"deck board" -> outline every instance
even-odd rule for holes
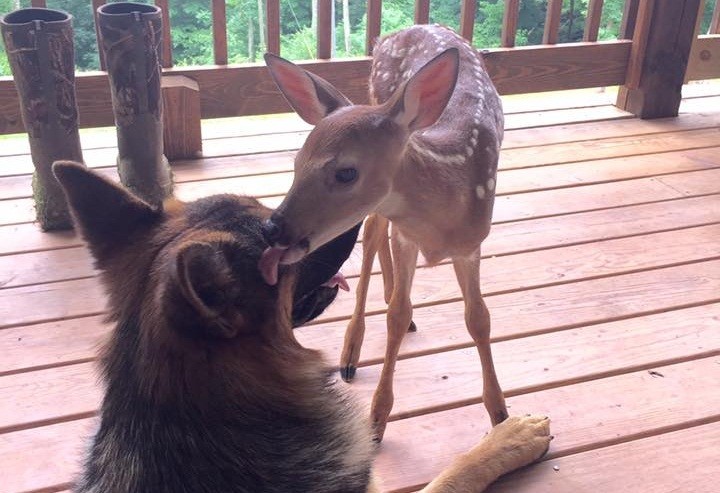
[[[549,413],[556,438],[546,460],[500,481],[492,492],[711,491],[720,468],[710,449],[720,436],[720,394],[711,390],[720,375],[720,137],[720,88],[689,86],[679,118],[650,121],[636,120],[608,105],[609,94],[568,93],[527,99],[506,98],[508,129],[503,152],[493,231],[483,246],[482,285],[492,316],[495,361],[512,413]],[[24,143],[0,149],[0,372],[0,476],[8,493],[68,490],[101,396],[94,362],[97,346],[111,330],[103,321],[104,298],[87,253],[74,232],[42,234],[34,224],[29,189],[31,165]],[[413,292],[414,316],[420,330],[405,337],[396,373],[396,404],[376,466],[387,491],[416,491],[456,455],[473,445],[490,425],[480,402],[480,363],[463,323],[462,304],[448,263],[430,269],[420,263]],[[277,205],[290,182],[293,156],[309,128],[296,117],[205,122],[205,158],[174,163],[178,195],[187,200],[216,192],[246,192]],[[354,391],[367,403],[377,382],[384,351],[385,308],[377,265],[371,280],[366,338]],[[344,330],[353,306],[353,295],[343,295],[318,321],[296,332],[303,344],[325,351],[330,362],[337,362]],[[115,179],[112,132],[83,136],[86,162]],[[359,246],[344,269],[354,286],[360,262]]]

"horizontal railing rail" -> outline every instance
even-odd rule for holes
[[[693,0],[626,0],[618,40],[598,41],[604,0],[588,0],[582,42],[560,43],[559,38],[563,4],[562,0],[548,0],[542,45],[516,47],[521,0],[504,0],[504,11],[499,48],[484,50],[487,67],[500,93],[510,94],[622,85],[630,78],[631,84],[636,84],[640,66],[635,58],[642,56],[635,30],[637,25],[648,26],[638,15],[650,15],[656,2]],[[154,0],[164,11],[163,50],[163,73],[167,75],[183,75],[195,80],[199,88],[202,118],[215,118],[290,111],[284,100],[280,97],[264,66],[258,63],[228,64],[228,23],[225,0],[211,0],[212,13],[213,65],[190,67],[175,66],[173,62],[171,18],[168,13],[170,0]],[[367,81],[370,65],[370,57],[332,58],[334,0],[316,0],[316,59],[297,62],[334,83],[355,102],[367,102]],[[105,72],[83,72],[75,78],[81,127],[109,126],[113,124],[109,86]],[[708,31],[699,32],[699,21],[687,67],[685,80],[720,78],[720,0],[707,0],[715,3]],[[17,98],[11,77],[0,77],[0,134],[23,132]],[[279,0],[264,0],[261,38],[268,52],[281,54],[281,6]],[[366,19],[365,52],[368,56],[381,32],[383,0],[366,0]],[[477,1],[462,0],[459,24],[459,33],[471,42],[477,15]],[[415,0],[414,23],[431,22],[431,0]],[[32,6],[45,7],[45,0],[32,0]],[[93,9],[107,2],[91,0]],[[705,0],[695,0],[703,12]],[[101,55],[100,66],[104,70],[105,65]]]

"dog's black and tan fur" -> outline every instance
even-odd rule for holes
[[[75,489],[76,493],[210,493],[313,492],[360,493],[377,491],[371,480],[372,443],[367,417],[338,386],[330,384],[330,369],[316,351],[302,347],[293,336],[292,327],[316,316],[333,300],[338,289],[322,286],[349,256],[357,236],[359,226],[313,253],[300,265],[281,272],[277,287],[264,283],[257,265],[265,245],[260,224],[271,212],[251,198],[228,195],[213,196],[190,203],[168,200],[161,209],[154,209],[111,182],[74,163],[57,163],[53,170],[65,190],[76,221],[96,261],[109,297],[109,319],[117,325],[102,351],[101,366],[105,389],[98,428]],[[539,458],[548,444],[546,420],[506,420],[423,491],[479,491],[501,474]]]
[[[285,286],[273,287],[264,284],[256,266],[264,245],[259,227],[270,212],[253,199],[228,195],[210,197],[191,203],[167,202],[163,210],[155,210],[113,184],[74,164],[56,164],[55,173],[65,188],[77,222],[95,258],[109,297],[110,318],[117,326],[103,350],[101,364],[106,390],[100,413],[100,423],[76,491],[89,493],[274,492],[366,492],[369,482],[372,448],[365,420],[338,387],[328,384],[329,371],[318,352],[301,347],[293,336],[289,307],[283,307],[277,290],[290,289],[293,276],[285,275]],[[335,290],[319,286],[334,274],[350,253],[357,234],[357,228],[299,270],[302,280],[296,293],[295,322],[317,315],[333,298]]]

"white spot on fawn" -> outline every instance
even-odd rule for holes
[[[478,185],[475,190],[476,192],[477,197],[482,200],[483,199],[485,198],[486,193],[484,188],[482,185]]]
[[[496,183],[494,178],[489,178],[487,182],[487,187],[488,191],[493,191],[495,188]]]

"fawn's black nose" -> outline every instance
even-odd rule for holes
[[[281,215],[273,214],[269,219],[263,222],[262,231],[263,236],[267,243],[272,246],[276,244],[280,239],[283,233],[283,220]]]

